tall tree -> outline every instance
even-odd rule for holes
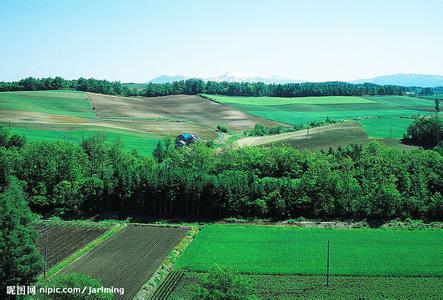
[[[0,194],[0,290],[3,295],[6,291],[6,286],[15,285],[28,285],[33,282],[36,276],[42,268],[42,256],[38,251],[35,244],[37,236],[30,224],[34,220],[34,216],[27,205],[24,194],[16,178],[11,178],[9,184],[3,193]]]

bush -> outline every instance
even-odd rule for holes
[[[218,125],[217,127],[217,131],[224,133],[228,133],[229,131],[229,130],[226,126],[222,125]]]
[[[443,127],[441,122],[437,116],[427,118],[423,117],[417,119],[408,127],[405,138],[410,140],[412,143],[423,146],[428,147],[433,147],[438,145],[439,141],[443,139]]]
[[[194,287],[194,298],[197,299],[255,299],[255,290],[251,281],[246,277],[237,273],[236,271],[230,268],[218,265],[215,265],[207,275],[203,275],[198,285]]]

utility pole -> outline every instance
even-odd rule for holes
[[[330,264],[330,240],[328,240],[327,259],[327,286],[329,286],[329,280]]]
[[[48,251],[48,230],[45,230],[45,239],[44,256],[44,278],[46,278],[47,267]]]

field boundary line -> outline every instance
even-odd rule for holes
[[[83,247],[74,252],[73,254],[63,260],[59,263],[54,266],[47,271],[47,279],[57,274],[67,266],[81,258],[81,257],[107,240],[128,226],[125,224],[116,224],[108,230],[98,237]],[[45,279],[41,273],[36,280],[40,281]]]
[[[189,229],[184,238],[180,241],[166,258],[161,264],[161,265],[151,277],[143,286],[135,296],[133,299],[141,300],[146,299],[150,299],[155,291],[165,279],[170,272],[174,270],[174,265],[180,256],[182,254],[195,238],[195,237],[200,231],[199,227],[195,226],[186,226],[191,229]]]

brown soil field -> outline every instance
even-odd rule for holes
[[[77,273],[83,273],[99,280],[106,287],[111,287],[124,288],[125,292],[123,296],[114,295],[114,299],[132,299],[143,286],[152,276],[163,261],[186,234],[189,228],[182,228],[162,227],[138,225],[130,225],[98,246],[64,269],[62,273],[76,272]]]
[[[296,148],[301,149],[319,150],[323,149],[326,150],[330,147],[335,148],[339,146],[345,146],[351,144],[365,144],[370,141],[367,136],[363,128],[357,123],[346,122],[311,128],[308,133],[308,129],[276,135],[253,137],[247,137],[241,138],[235,142],[235,146],[240,147],[257,145],[280,144],[288,144]]]
[[[262,124],[268,126],[276,126],[280,123],[250,115],[230,107],[192,95],[180,95],[146,98],[148,97],[139,97],[135,98],[110,96],[98,94],[88,93],[88,97],[95,110],[96,115],[100,118],[162,118],[172,120],[180,120],[189,122],[197,125],[203,128],[216,129],[217,125],[224,125],[233,130],[240,130],[251,129],[257,124]]]
[[[47,234],[48,242],[47,246],[48,262],[48,269],[60,262],[104,233],[109,228],[103,227],[83,227],[72,225],[53,225],[39,224],[35,226],[38,233],[37,248],[43,256],[45,252],[46,232]]]

